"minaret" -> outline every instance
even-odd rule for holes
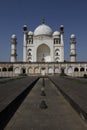
[[[61,40],[61,44],[64,44],[63,35],[64,31],[64,27],[65,26],[61,25],[60,28]]]
[[[64,42],[63,38],[64,30],[64,26],[62,24],[60,27],[60,38],[61,50],[61,62],[64,62]]]
[[[72,34],[70,38],[70,61],[72,62],[76,62],[76,38],[74,34]]]
[[[24,35],[23,46],[23,62],[26,62],[27,60],[27,32],[28,34],[27,29],[27,25],[24,25],[23,28]]]
[[[16,62],[17,60],[17,52],[16,51],[17,39],[15,34],[13,34],[11,38],[11,62]]]

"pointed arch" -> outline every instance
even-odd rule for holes
[[[78,72],[79,70],[79,68],[77,66],[75,69],[74,67],[74,72]]]
[[[82,67],[83,68],[80,68],[81,73],[82,72],[86,70]]]
[[[38,62],[42,62],[42,61],[44,57],[45,62],[50,62],[51,60],[50,51],[50,47],[49,46],[45,44],[41,44],[37,49],[37,60]]]

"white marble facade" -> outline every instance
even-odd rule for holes
[[[60,27],[60,31],[58,32],[59,31],[54,31],[53,33],[52,29],[49,26],[44,23],[43,23],[37,27],[33,32],[31,31],[28,32],[27,27],[25,24],[23,28],[24,32],[24,36],[23,49],[23,62],[64,62],[64,45],[63,36],[64,28],[62,24]]]
[[[5,63],[10,66],[9,67],[5,67],[6,65],[2,63],[0,63],[1,68],[0,69],[0,73],[1,77],[8,76],[17,76],[21,74],[34,75],[42,75],[55,74],[59,74],[63,72],[68,75],[73,76],[82,76],[85,74],[87,74],[87,61],[86,63],[82,63],[76,62],[76,37],[73,33],[70,37],[70,61],[66,61],[64,58],[64,38],[63,40],[64,27],[65,26],[61,25],[59,31],[53,31],[52,28],[47,25],[44,22],[40,25],[33,31],[28,30],[27,25],[24,25],[23,28],[24,37],[23,38],[23,62],[18,62],[17,59],[17,52],[16,48],[17,44],[17,40],[16,35],[13,34],[11,38],[11,62],[9,63]],[[81,66],[81,69],[78,67]]]

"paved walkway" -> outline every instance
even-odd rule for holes
[[[30,93],[26,98],[10,121],[5,129],[6,130],[87,130],[87,126],[86,125],[81,119],[78,115],[72,108],[58,91],[56,87],[52,83],[49,79],[45,79],[45,90],[46,96],[41,96],[42,84],[43,79],[40,79],[34,87]],[[44,100],[46,104],[49,107],[46,109],[41,109],[40,106],[42,100]]]

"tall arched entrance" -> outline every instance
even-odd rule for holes
[[[37,49],[37,61],[40,62],[44,62],[42,61],[47,62],[51,62],[50,49],[46,44],[41,44]]]

